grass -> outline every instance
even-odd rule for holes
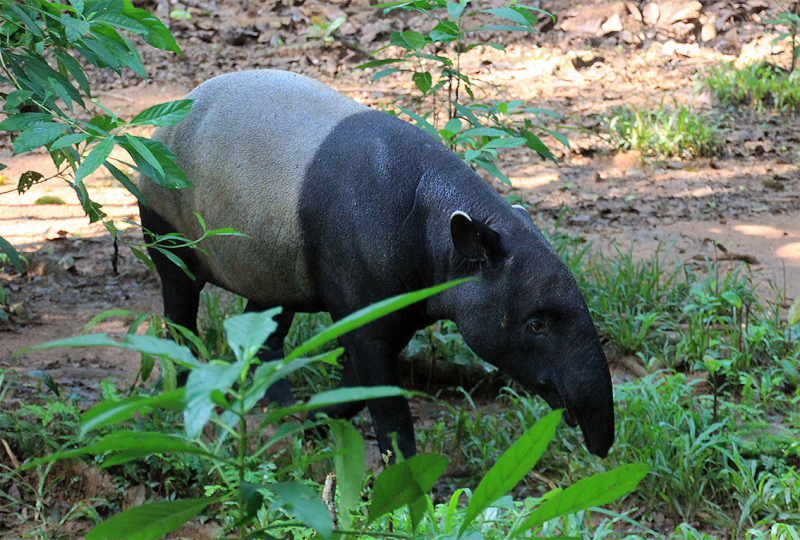
[[[638,107],[634,105],[626,105],[611,107],[601,118],[602,128],[618,150],[639,150],[645,158],[664,159],[674,157],[691,159],[698,157],[715,155],[721,147],[717,117],[709,113],[700,113],[690,106],[665,106],[663,102],[656,108]]]
[[[555,230],[548,231],[551,241],[576,274],[611,358],[623,355],[637,356],[652,373],[638,381],[616,385],[617,441],[606,461],[585,452],[579,431],[561,427],[542,461],[517,490],[517,495],[536,495],[624,463],[643,462],[653,468],[636,493],[609,509],[586,512],[547,524],[544,534],[592,538],[728,538],[788,540],[800,536],[800,427],[800,322],[775,303],[761,301],[745,267],[728,273],[711,264],[698,271],[670,262],[666,248],[641,261],[621,249],[609,256]],[[418,447],[450,456],[454,473],[444,491],[473,487],[506,448],[548,411],[544,403],[511,386],[492,403],[479,403],[461,388],[462,400],[441,400],[424,428],[418,430]],[[4,497],[11,514],[45,537],[62,526],[64,517],[82,516],[94,521],[120,505],[123,493],[144,482],[148,487],[147,498],[201,492],[211,496],[218,489],[227,470],[204,471],[190,459],[150,457],[110,469],[115,492],[100,501],[77,501],[54,522],[47,509],[58,502],[64,474],[48,469],[23,477],[6,465],[0,472],[2,485],[19,485],[19,496]],[[3,437],[18,456],[31,457],[75,442],[77,427],[77,407],[73,397],[42,394],[23,405],[5,407],[0,421]],[[321,484],[332,448],[327,440],[309,442],[296,438],[252,476],[251,482],[298,480]],[[409,352],[448,362],[478,363],[449,322],[421,330],[409,346]],[[206,346],[224,355],[221,319],[244,308],[241,300],[214,292],[204,296],[201,322]],[[503,524],[521,514],[523,502],[506,499],[485,515],[486,538],[502,538]],[[326,314],[297,317],[285,346],[290,349],[331,322]],[[302,395],[330,387],[339,372],[327,368],[292,382]],[[447,505],[433,508],[423,525],[434,532],[449,511]],[[169,424],[180,419],[153,417],[136,421]],[[0,402],[9,385],[0,383]]]
[[[725,63],[711,68],[698,79],[697,86],[702,89],[710,89],[717,101],[723,105],[754,107],[757,112],[763,112],[768,110],[793,111],[800,108],[800,72],[796,71],[789,74],[784,70],[764,61],[755,63],[740,69],[729,63]]]

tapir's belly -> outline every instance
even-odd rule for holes
[[[178,157],[178,163],[195,187],[178,190],[163,189],[147,179],[140,180],[140,186],[149,206],[181,232],[192,238],[198,238],[202,232],[194,213],[200,213],[209,229],[231,227],[247,237],[218,236],[210,238],[201,244],[208,254],[200,254],[207,280],[265,306],[280,305],[300,307],[319,304],[305,253],[305,241],[299,218],[299,198],[306,170],[323,140],[341,120],[364,110],[363,106],[314,81],[285,72],[265,70],[238,74],[236,78],[219,77],[201,85],[188,96],[195,100],[190,114],[178,125],[158,129],[153,137],[165,143]]]

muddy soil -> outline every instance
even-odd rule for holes
[[[667,246],[675,262],[726,259],[726,269],[745,261],[765,297],[773,301],[777,290],[787,303],[800,294],[800,121],[791,114],[715,109],[711,94],[693,91],[696,74],[721,61],[745,63],[767,58],[774,63],[788,66],[788,52],[782,44],[770,49],[772,38],[761,21],[774,17],[780,6],[770,2],[711,3],[685,2],[690,16],[656,21],[649,4],[554,1],[541,5],[558,16],[555,25],[542,21],[540,34],[512,36],[505,53],[481,46],[466,55],[461,67],[479,84],[479,99],[524,99],[531,105],[559,112],[564,118],[546,125],[559,128],[570,139],[570,149],[545,136],[560,163],[542,162],[529,151],[515,150],[502,154],[501,168],[511,177],[513,188],[491,180],[502,194],[521,198],[541,226],[568,208],[561,227],[571,234],[583,236],[611,254],[615,246],[644,257]],[[52,166],[44,153],[11,157],[10,139],[0,135],[0,161],[8,165],[0,178],[0,233],[30,260],[29,270],[22,276],[8,269],[0,275],[0,284],[11,293],[10,321],[0,323],[0,368],[21,373],[45,369],[59,383],[86,398],[87,406],[98,398],[98,381],[114,376],[120,384],[131,383],[138,367],[138,356],[115,350],[52,350],[26,353],[12,360],[10,354],[20,348],[80,333],[91,319],[106,309],[161,312],[159,280],[122,247],[115,262],[113,241],[101,225],[89,225],[72,190],[56,180],[37,185],[20,197],[15,191],[18,176],[29,169],[51,174]],[[312,76],[363,103],[378,107],[410,95],[411,79],[401,74],[369,84],[373,71],[355,69],[368,58],[362,52],[387,44],[390,31],[425,27],[419,15],[380,15],[363,0],[286,2],[282,0],[154,3],[149,7],[162,14],[180,8],[193,17],[169,23],[185,54],[178,56],[141,48],[151,78],[145,83],[129,72],[118,75],[94,70],[92,77],[97,99],[125,118],[151,105],[182,97],[201,81],[228,71],[263,68],[287,69]],[[616,151],[606,138],[592,130],[599,125],[598,114],[619,104],[656,105],[662,101],[692,104],[699,111],[717,111],[725,131],[723,152],[712,159],[651,161]],[[135,199],[109,176],[97,173],[88,180],[90,192],[115,222],[139,219]],[[314,16],[347,19],[332,44],[310,40],[309,27]],[[94,329],[121,336],[129,319],[108,320]],[[40,205],[35,202],[46,195],[60,198],[64,205]],[[700,31],[714,25],[714,38],[700,43]],[[125,239],[141,241],[139,230],[130,228]],[[630,378],[631,372],[619,367],[617,378]]]

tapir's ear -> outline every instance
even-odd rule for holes
[[[461,255],[471,261],[485,261],[492,260],[501,253],[501,242],[499,234],[481,221],[474,219],[464,212],[456,211],[451,216],[450,221],[451,237],[456,251]]]
[[[513,204],[515,205],[512,205],[512,209],[525,218],[526,218],[532,221],[532,218],[530,214],[527,209],[526,209],[521,205],[517,204]]]

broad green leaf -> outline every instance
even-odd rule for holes
[[[145,34],[148,30],[144,25],[135,20],[118,13],[107,13],[109,12],[98,15],[92,19],[92,23],[104,23],[119,29],[127,30],[139,34]]]
[[[65,132],[68,126],[64,124],[52,122],[43,122],[27,128],[19,134],[13,143],[14,154],[21,154],[31,150],[48,144]]]
[[[387,467],[375,480],[369,511],[368,523],[374,522],[379,517],[407,505],[426,495],[446,468],[449,460],[443,456],[436,454],[416,455],[410,459]]]
[[[409,30],[410,31],[398,32],[393,32],[390,39],[390,44],[404,48],[416,51],[424,47],[426,41],[424,36],[417,31]]]
[[[52,116],[46,113],[17,113],[9,116],[0,123],[0,130],[9,131],[21,131],[34,124],[37,124],[51,120]]]
[[[507,133],[505,136],[494,139],[490,141],[481,147],[481,151],[483,151],[494,148],[515,148],[523,145],[527,142],[525,138],[508,136]]]
[[[200,363],[189,348],[167,339],[163,339],[153,336],[128,334],[125,338],[118,346],[128,350],[133,350],[141,353],[167,357],[182,367],[187,368],[195,368],[205,364]]]
[[[136,161],[138,170],[146,176],[161,186],[171,188],[180,188],[192,186],[185,174],[176,164],[177,156],[167,147],[162,143],[153,139],[138,139],[142,144],[147,147],[156,158],[160,164],[163,170],[163,174],[144,161]]]
[[[103,401],[83,414],[79,438],[83,437],[92,430],[111,425],[128,420],[139,414],[145,414],[155,409],[165,409],[178,410],[184,408],[185,389],[181,388],[153,396],[134,396],[117,401]]]
[[[56,150],[81,143],[88,138],[88,135],[83,133],[74,133],[65,135],[56,140],[50,147],[50,151]]]
[[[80,182],[100,167],[108,157],[112,151],[115,145],[114,137],[110,137],[103,140],[95,146],[92,149],[82,162],[75,175],[75,182]]]
[[[427,92],[431,89],[432,85],[432,77],[430,73],[426,72],[415,72],[412,78],[413,81],[417,87],[423,94],[427,94]]]
[[[390,59],[373,60],[356,66],[356,69],[362,69],[378,67],[403,61],[401,58],[388,58]]]
[[[162,176],[164,175],[164,170],[160,162],[147,146],[143,143],[141,138],[129,134],[125,134],[124,137],[128,144],[126,148],[137,163],[140,161],[136,154],[142,158]],[[135,150],[135,154],[130,151]]]
[[[459,18],[463,12],[467,5],[466,2],[460,2],[458,3],[454,2],[447,2],[447,11],[451,19],[455,20]]]
[[[236,525],[240,527],[248,523],[253,520],[263,505],[264,501],[264,497],[260,490],[264,487],[263,486],[246,482],[242,482],[239,487],[241,499],[244,503],[244,511],[241,519]]]
[[[370,82],[373,83],[381,79],[394,73],[406,71],[406,70],[395,68],[391,68],[389,69],[381,70],[375,73],[372,78]]]
[[[491,137],[503,137],[508,136],[508,132],[499,129],[486,127],[479,127],[470,129],[462,133],[461,136],[466,137],[488,136]]]
[[[15,111],[21,105],[33,96],[34,91],[17,89],[8,94],[3,109],[7,113]],[[24,113],[27,114],[44,114],[42,113]],[[47,119],[49,119],[51,115],[46,115]],[[0,128],[1,130],[6,128]]]
[[[66,37],[68,42],[73,43],[82,38],[85,34],[89,32],[90,25],[87,21],[72,17],[65,13],[61,16],[60,20],[65,30]]]
[[[226,333],[228,343],[239,361],[252,359],[270,336],[278,328],[273,318],[281,313],[282,307],[277,307],[264,312],[253,312],[245,313],[228,318],[223,323]]]
[[[24,270],[24,266],[20,257],[18,253],[14,247],[6,240],[0,236],[0,252],[5,253],[14,267],[21,275]]]
[[[16,17],[23,22],[27,29],[37,37],[42,38],[44,37],[41,30],[38,22],[21,7],[14,2],[5,2],[2,4],[4,9],[3,12],[9,11]],[[27,5],[24,7],[30,9]]]
[[[166,126],[173,125],[183,120],[190,111],[193,100],[189,99],[185,99],[164,103],[153,106],[139,113],[130,121],[130,125],[145,125]]]
[[[619,467],[611,471],[580,480],[565,490],[556,493],[549,497],[541,504],[533,512],[513,534],[514,537],[549,520],[577,512],[591,507],[604,505],[614,501],[636,489],[639,483],[650,471],[650,466],[645,464],[631,464]]]
[[[502,7],[498,8],[481,10],[481,12],[498,16],[509,20],[523,26],[528,26],[536,22],[536,17],[532,13],[528,16],[522,12],[522,9],[515,9],[511,7]]]
[[[128,176],[108,161],[105,161],[104,166],[120,184],[136,197],[139,203],[146,204],[144,196],[138,188],[128,177]]]
[[[142,36],[147,43],[156,48],[181,54],[182,52],[176,43],[174,38],[164,24],[154,15],[146,10],[133,7],[132,3],[128,0],[124,0],[124,5],[123,14],[144,26],[148,30]]]
[[[553,436],[562,414],[561,410],[556,410],[547,415],[533,426],[501,456],[495,464],[484,477],[476,488],[468,506],[458,534],[463,534],[471,522],[495,501],[504,495],[529,473],[544,452]]]
[[[216,362],[215,363],[203,364],[190,372],[186,385],[186,406],[184,410],[184,422],[186,432],[189,438],[194,438],[200,433],[211,416],[215,405],[210,394],[215,390],[223,392],[228,391],[246,366],[242,361],[231,364]]]
[[[310,486],[289,482],[283,482],[263,486],[280,497],[273,505],[277,504],[305,525],[314,529],[323,538],[330,538],[333,530],[330,516],[324,503],[315,491]]]
[[[475,278],[464,278],[436,286],[400,295],[375,303],[356,312],[338,321],[324,330],[295,349],[286,359],[290,360],[302,356],[339,336],[368,323],[389,313],[399,310],[447,289],[464,283]]]
[[[81,65],[69,54],[66,51],[52,50],[58,60],[72,76],[87,96],[91,97],[91,88]]]
[[[159,538],[178,528],[204,510],[207,506],[225,500],[220,498],[187,499],[172,501],[162,501],[131,508],[101,523],[94,528],[85,536],[85,540],[107,540],[112,538],[118,540],[150,540]]]
[[[365,446],[364,441],[360,434],[349,422],[342,420],[331,420],[329,424],[336,444],[337,452],[334,456],[334,465],[336,474],[339,497],[339,519],[344,529],[350,529],[352,525],[352,519],[350,512],[356,508],[361,498],[361,490],[365,475]]]
[[[27,171],[21,175],[19,180],[17,189],[20,194],[24,193],[29,189],[35,184],[44,179],[44,176],[40,173],[36,171]]]

